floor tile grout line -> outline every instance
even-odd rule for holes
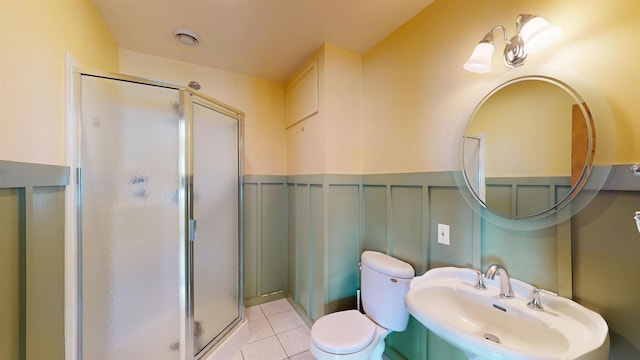
[[[268,336],[262,339],[255,340],[253,343],[259,341],[268,339],[275,336],[275,339],[278,343],[285,356],[282,360],[290,360],[294,357],[298,356],[304,353],[309,350],[304,350],[298,353],[294,354],[290,356],[283,344],[279,336],[289,332],[296,331],[302,331],[303,328],[310,331],[309,327],[305,321],[301,318],[300,314],[296,312],[294,308],[289,305],[289,307],[285,306],[280,308],[282,311],[273,312],[268,315],[265,311],[262,306],[263,304],[257,305],[263,317],[256,319],[251,320],[254,321],[265,319],[270,328],[273,335]],[[293,311],[296,318],[302,320],[302,325],[288,330],[282,331],[278,334],[272,324],[273,318],[275,316],[284,314],[293,310]],[[245,356],[243,351],[240,351],[240,353],[242,360],[245,360]],[[275,309],[278,309],[277,305]]]
[[[282,343],[277,333],[275,336],[285,352],[289,357],[296,356],[303,353],[309,350],[304,350],[300,352],[289,356],[289,354],[286,350],[286,349]],[[281,333],[282,334],[289,332],[298,330],[304,327],[306,327],[306,325],[304,325],[297,328],[291,329]]]
[[[280,339],[277,335],[276,331],[273,327],[269,318],[270,317],[271,317],[276,314],[272,314],[271,316],[267,316],[267,322],[271,328],[274,334],[273,336],[275,337],[286,356],[286,358],[282,360],[289,360],[290,358],[288,353],[282,343]]]
[[[290,359],[289,353],[286,350],[280,339],[276,334],[275,336],[277,340],[284,352],[287,357],[287,359]]]

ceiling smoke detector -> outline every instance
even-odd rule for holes
[[[196,34],[188,30],[183,29],[179,29],[174,32],[174,36],[177,41],[182,45],[189,47],[194,47],[198,45],[200,40],[200,37]]]

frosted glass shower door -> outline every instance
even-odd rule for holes
[[[239,173],[240,169],[239,150],[239,120],[216,110],[216,105],[195,99],[193,105],[193,215],[197,222],[195,239],[193,243],[193,282],[194,300],[193,317],[195,325],[194,336],[194,351],[196,355],[209,345],[213,345],[222,334],[240,319],[239,267]]]
[[[179,90],[169,88],[83,75],[81,79],[80,162],[80,236],[81,270],[81,358],[87,360],[120,360],[139,359],[172,360],[180,359],[179,341],[181,336],[180,297],[181,256],[184,257],[183,235],[180,229],[180,197]]]

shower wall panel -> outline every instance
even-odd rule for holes
[[[199,357],[215,347],[242,320],[241,257],[241,146],[242,113],[197,93],[169,84],[116,75],[81,74],[78,79],[81,96],[79,107],[79,222],[81,329],[80,347],[83,360],[117,360],[140,359],[173,360]]]
[[[240,295],[239,290],[239,211],[239,160],[238,156],[239,126],[238,121],[201,104],[193,103],[193,218],[197,221],[193,251],[193,267],[195,336],[194,340],[195,354],[199,353],[231,324],[240,317],[239,308]]]
[[[84,359],[123,359],[148,358],[174,360],[179,358],[180,321],[179,308],[180,243],[178,194],[180,183],[178,171],[179,138],[178,133],[178,90],[92,77],[82,77],[81,154],[81,182],[82,230],[81,234],[82,268],[82,353]]]

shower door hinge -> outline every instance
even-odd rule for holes
[[[196,235],[196,221],[195,219],[191,219],[188,221],[188,225],[189,229],[188,228],[189,236],[189,241],[195,241]]]

